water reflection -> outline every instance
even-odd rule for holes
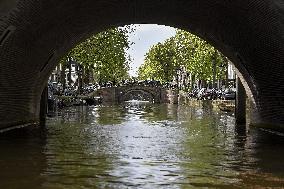
[[[5,133],[1,133],[0,138],[0,169],[1,167],[0,176],[0,188],[6,189],[11,188],[36,188],[42,185],[45,181],[41,174],[47,169],[47,164],[46,157],[44,153],[44,146],[46,145],[46,141],[45,132],[42,132],[39,128],[35,129],[28,128],[24,128],[19,130],[11,131]]]
[[[119,105],[115,105],[87,107],[73,107],[62,110],[58,116],[49,119],[46,131],[31,129],[8,133],[0,135],[1,159],[0,188],[181,188],[204,187],[225,188],[280,187],[284,185],[284,163],[281,158],[283,154],[284,137],[251,128],[249,132],[236,132],[233,115],[216,111],[213,107],[209,109],[201,106],[193,106],[162,104],[153,104],[146,102],[129,102]]]

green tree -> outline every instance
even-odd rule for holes
[[[129,78],[128,72],[130,67],[129,66],[131,59],[127,53],[127,49],[129,49],[131,44],[128,38],[130,33],[133,32],[133,28],[130,26],[125,26],[127,27],[112,28],[105,31],[92,36],[75,47],[63,58],[61,62],[66,61],[67,57],[80,64],[79,69],[81,74],[83,74],[78,76],[84,83],[89,82],[90,75],[94,75],[98,82],[102,83],[110,81],[114,83],[120,82],[122,80]]]
[[[174,40],[175,39],[171,38],[162,43],[158,43],[157,45],[152,46],[145,56],[145,62],[138,70],[138,75],[139,79],[149,79],[158,80],[162,82],[168,82],[172,80],[175,73],[175,71],[179,66],[178,62],[179,63],[176,59],[176,52],[175,47]]]
[[[178,56],[181,64],[185,66],[188,72],[192,74],[194,78],[201,81],[205,83],[211,82],[215,83],[216,79],[224,79],[227,67],[227,61],[222,54],[207,42],[192,34],[188,32],[182,30],[178,30],[175,37],[178,51]]]
[[[182,30],[177,30],[176,35],[170,38],[163,43],[159,43],[150,48],[150,49],[145,56],[145,61],[143,65],[138,69],[138,75],[140,79],[145,79],[149,78],[161,81],[161,82],[170,81],[176,73],[176,70],[182,67],[186,68],[186,72],[190,73],[192,77],[192,83],[196,80],[206,83],[212,82],[214,87],[216,79],[221,79],[225,77],[227,61],[225,57],[217,50],[207,42],[194,35]]]

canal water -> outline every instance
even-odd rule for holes
[[[15,189],[19,188],[30,189],[49,189],[108,188],[201,188],[279,188],[284,187],[284,137],[278,134],[256,129],[251,129],[247,132],[236,132],[233,113],[226,113],[197,106],[162,104],[152,104],[144,102],[131,102],[119,105],[105,105],[89,107],[72,107],[61,110],[55,117],[48,118],[46,129],[30,128],[0,134],[0,189]]]

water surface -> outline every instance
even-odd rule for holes
[[[210,110],[197,106],[192,106],[130,102],[119,105],[84,107],[72,107],[64,109],[52,118],[48,118],[46,131],[33,128],[28,128],[1,134],[0,139],[1,156],[0,161],[0,188],[58,189],[63,188],[73,189],[82,188],[209,188],[263,188],[276,187],[280,188],[284,186],[284,163],[283,159],[284,151],[283,147],[284,137],[256,129],[250,129],[248,133],[236,133],[234,116],[228,113],[224,113],[214,110]]]

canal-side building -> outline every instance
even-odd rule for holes
[[[70,61],[70,63],[71,65],[66,67],[65,70],[65,81],[67,85],[68,83],[69,72],[70,74],[71,72],[71,85],[76,83],[76,82],[78,78],[78,63],[75,61]],[[61,78],[62,71],[63,67],[62,64],[59,64],[52,72],[49,78],[49,82],[56,84],[60,83],[62,81]],[[68,70],[71,68],[71,71]]]
[[[235,88],[236,82],[236,73],[235,68],[232,63],[232,62],[229,61],[228,64],[227,75],[228,83],[228,87],[233,88]]]

